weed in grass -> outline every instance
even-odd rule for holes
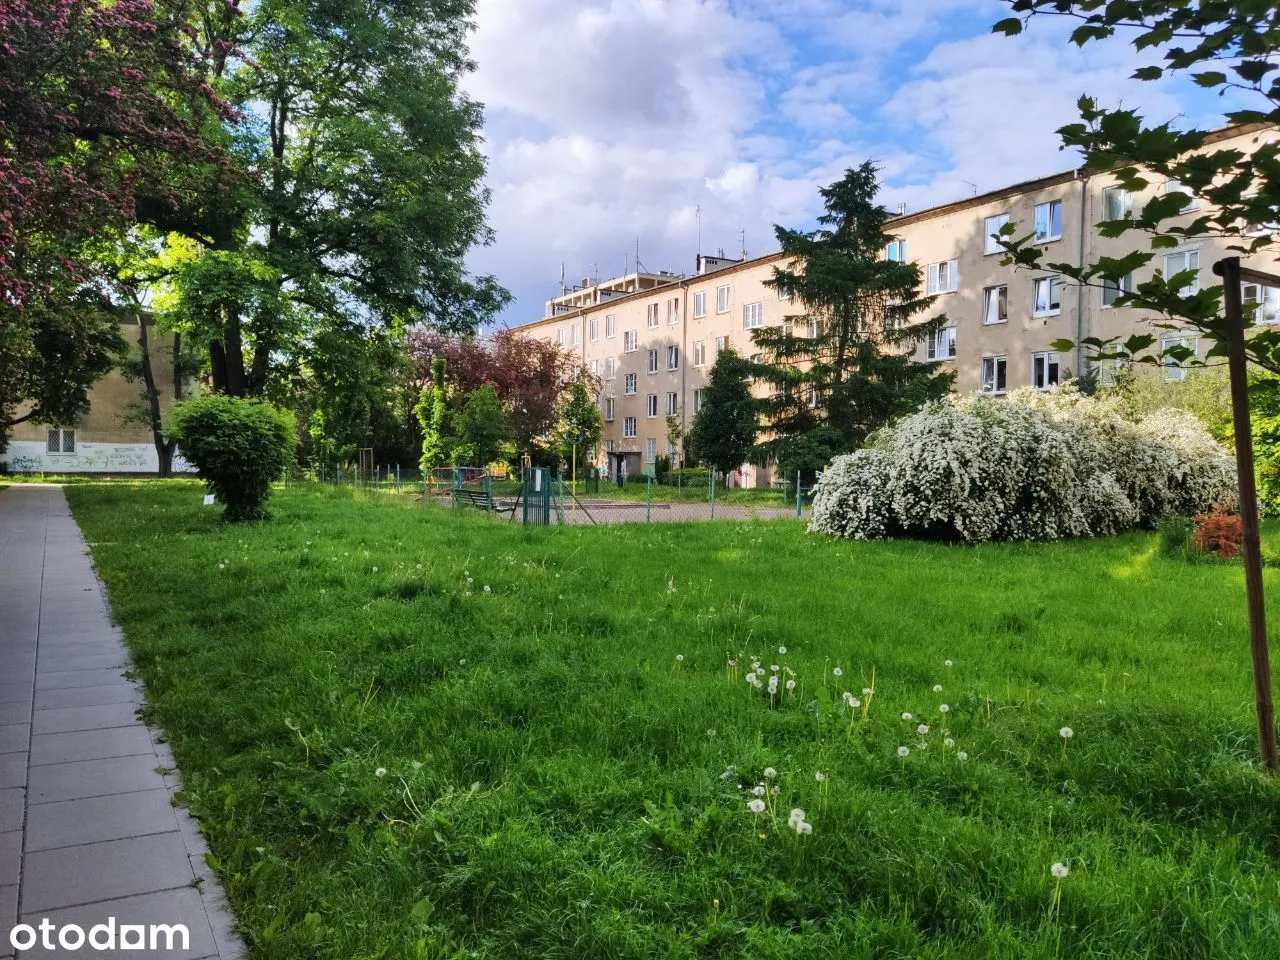
[[[248,530],[223,527],[199,505],[198,485],[81,486],[68,491],[148,691],[151,715],[165,728],[253,956],[263,958],[756,958],[892,956],[949,960],[1131,957],[1170,960],[1271,957],[1280,925],[1280,789],[1257,772],[1241,575],[1238,567],[1166,561],[1149,534],[1092,542],[958,548],[935,544],[834,542],[805,534],[799,524],[694,524],[536,530],[388,498],[288,488],[272,499],[277,520]]]

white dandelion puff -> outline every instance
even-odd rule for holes
[[[950,668],[954,665],[951,659],[944,660],[944,665],[948,668]]]
[[[939,705],[939,711],[942,715],[948,713],[950,708],[948,704],[943,703]]]
[[[897,755],[902,758],[908,757],[910,750],[907,746],[900,746],[897,750]]]
[[[796,681],[793,679],[788,679],[785,686],[788,691],[794,690],[796,686]]]
[[[787,648],[784,646],[778,646],[778,653],[781,655],[785,655],[787,652]]]
[[[386,776],[387,772],[386,768],[382,767],[378,767],[375,771],[375,777],[382,778]]]
[[[1069,875],[1069,868],[1064,864],[1060,862],[1055,862],[1050,869],[1052,876],[1058,879],[1063,879]]]
[[[766,794],[766,789],[763,784],[761,784],[751,789],[752,794],[757,797],[762,797]]]
[[[1074,736],[1074,732],[1071,727],[1064,726],[1059,731],[1060,735],[1064,740],[1070,739]]]
[[[767,779],[776,779],[778,775],[776,769],[771,767],[767,767],[764,771],[764,777]]]
[[[967,752],[963,751],[959,751],[957,755],[959,760],[963,761],[967,761],[968,756]]]
[[[684,660],[684,655],[682,654],[677,654],[674,659],[678,662],[683,662]]]
[[[953,738],[949,737],[946,737],[943,742],[944,747],[951,748],[955,746],[955,742]]]
[[[760,799],[754,799],[748,802],[748,808],[752,813],[759,814],[764,812],[765,808],[765,802]]]
[[[937,684],[938,685],[934,685],[932,689],[935,694],[941,693],[943,689],[941,685]]]
[[[928,725],[924,724],[919,724],[917,727],[917,733],[922,736],[928,735],[930,729]]]
[[[827,778],[825,773],[820,771],[815,773],[815,780],[820,783],[825,782]]]
[[[909,721],[913,719],[913,715],[909,712],[903,712],[901,715],[901,719],[904,721]]]
[[[842,668],[838,666],[834,668],[832,672],[835,677],[839,677],[843,676],[843,672]]]

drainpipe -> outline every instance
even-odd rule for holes
[[[681,327],[682,325],[679,407],[681,438],[679,451],[682,469],[684,465],[685,450],[684,446],[687,429],[688,406],[687,399],[687,373],[691,358],[688,348],[690,316],[688,308],[688,282],[682,278],[680,282],[681,292]]]
[[[1077,365],[1076,378],[1085,375],[1085,365],[1083,340],[1085,335],[1085,325],[1086,287],[1082,284],[1078,284],[1077,290],[1076,349]],[[1077,175],[1080,179],[1080,233],[1078,266],[1084,268],[1086,253],[1086,238],[1091,227],[1088,218],[1088,173],[1077,170]]]

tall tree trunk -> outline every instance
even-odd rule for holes
[[[161,478],[171,476],[172,446],[166,439],[163,432],[159,394],[154,376],[146,317],[140,310],[136,314],[139,325],[139,334],[138,343],[150,425],[158,460],[158,474]]]
[[[225,390],[228,395],[235,397],[245,397],[247,386],[247,380],[244,361],[241,323],[239,313],[235,310],[229,310],[223,307],[226,383]]]

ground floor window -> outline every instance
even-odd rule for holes
[[[637,435],[637,422],[636,417],[624,417],[623,434],[624,438],[635,438]]]
[[[981,374],[982,392],[992,394],[1002,394],[1006,392],[1007,386],[1007,357],[984,357],[982,361]]]
[[[1059,383],[1059,375],[1060,365],[1058,352],[1041,352],[1033,354],[1032,361],[1032,379],[1033,385],[1036,389],[1045,390]]]
[[[61,453],[74,454],[76,451],[75,430],[68,428],[48,428],[46,451],[49,455]]]

